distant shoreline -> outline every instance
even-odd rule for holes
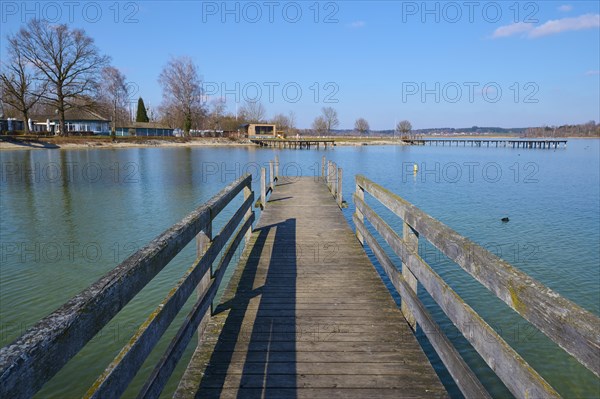
[[[140,148],[154,148],[161,147],[170,148],[177,147],[181,148],[192,147],[258,147],[248,139],[210,138],[162,138],[158,137],[144,138],[140,137],[130,138],[118,138],[113,142],[110,137],[52,137],[36,140],[17,142],[0,141],[0,151],[17,150],[62,149],[117,149]],[[334,140],[336,146],[361,146],[384,145],[407,145],[396,138],[345,136],[328,136]],[[428,139],[512,139],[520,139],[516,137],[500,135],[468,135],[462,136],[454,135],[446,136],[422,136]],[[552,140],[585,139],[600,139],[600,137],[587,137],[575,136],[569,137],[552,138]],[[544,138],[532,138],[521,139],[545,139]],[[312,137],[302,137],[302,139],[309,139]]]

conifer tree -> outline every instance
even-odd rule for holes
[[[136,122],[149,122],[149,120],[145,106],[142,98],[140,97],[138,101],[137,111],[136,118]]]

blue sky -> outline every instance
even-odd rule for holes
[[[266,107],[268,116],[295,111],[299,128],[309,127],[324,105],[338,109],[340,128],[352,128],[357,117],[365,117],[373,129],[392,129],[396,121],[408,118],[415,128],[487,126],[516,127],[578,123],[600,119],[600,6],[598,1],[475,1],[471,2],[375,1],[258,1],[254,2],[192,1],[121,1],[26,2],[2,0],[0,20],[2,40],[0,50],[5,53],[6,35],[15,32],[30,18],[41,17],[83,28],[96,42],[101,51],[111,56],[113,65],[122,70],[135,89],[134,99],[141,95],[150,107],[159,106],[162,92],[156,78],[170,57],[185,55],[194,59],[204,80],[209,101],[224,96],[230,111],[235,112],[236,102],[258,98]]]

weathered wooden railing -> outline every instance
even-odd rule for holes
[[[245,235],[250,234],[255,215],[251,208],[254,197],[251,187],[251,176],[247,175],[238,179],[127,259],[106,275],[31,328],[11,344],[0,350],[0,398],[30,398],[75,355],[195,237],[206,244],[201,245],[197,259],[167,296],[142,324],[132,338],[87,392],[86,398],[117,398],[123,393],[159,340],[197,286],[198,299],[140,392],[139,397],[146,398],[158,397],[205,315],[210,315],[211,305],[227,267]],[[244,201],[218,234],[212,238],[212,221],[243,190]],[[218,266],[212,267],[223,249]]]
[[[342,186],[343,174],[343,169],[338,167],[336,163],[332,161],[327,161],[325,156],[323,156],[321,166],[321,176],[324,180],[329,190],[335,198],[337,203],[340,208],[346,207],[346,203],[343,200]]]
[[[515,311],[595,374],[600,377],[600,319],[517,269],[508,263],[449,228],[403,199],[359,174],[356,178],[356,192],[354,196],[356,211],[353,218],[359,240],[370,247],[401,297],[401,310],[413,328],[419,324],[461,391],[468,398],[490,397],[488,393],[417,297],[417,283],[425,289],[511,392],[518,398],[538,398],[561,397],[558,393],[418,255],[418,241],[420,237],[427,240]],[[403,220],[403,232],[401,238],[365,201],[365,191]],[[402,261],[401,271],[396,267],[366,226],[365,218]]]
[[[268,181],[267,178],[267,173],[266,168],[262,167],[260,173],[261,171],[260,182],[260,198],[256,202],[254,206],[258,208],[264,209],[267,204],[267,196],[272,193],[275,187],[279,174],[279,157],[275,155],[275,159],[269,161],[269,170]]]

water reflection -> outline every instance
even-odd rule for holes
[[[351,220],[355,173],[363,174],[397,193],[459,232],[495,252],[525,272],[596,314],[600,314],[600,140],[571,140],[568,149],[555,151],[531,150],[377,146],[337,147],[332,151],[303,151],[248,148],[158,148],[15,151],[3,151],[0,190],[0,240],[1,244],[0,293],[1,345],[7,344],[19,335],[22,329],[48,314],[123,260],[129,255],[245,172],[254,173],[253,187],[257,192],[258,170],[277,154],[280,158],[280,174],[316,175],[320,173],[321,156],[325,155],[344,169],[344,193],[350,207],[343,212]],[[429,251],[434,267],[479,311],[483,313],[526,353],[544,368],[544,376],[554,380],[567,396],[585,396],[597,392],[597,381],[573,371],[564,370],[562,357],[557,362],[552,348],[518,328],[510,311],[496,311],[496,301],[485,296],[486,292],[459,272],[455,266]],[[161,299],[163,287],[156,286],[123,320],[135,326],[148,301]],[[174,281],[189,263],[185,255],[160,276],[160,282]],[[122,342],[111,342],[87,353],[86,361],[95,362]],[[482,172],[486,164],[497,164],[502,173],[497,181]],[[62,381],[66,389],[77,391],[87,388],[73,378]],[[448,174],[453,163],[463,168],[460,178]],[[417,176],[405,168],[415,163],[419,165]],[[500,223],[502,216],[510,216],[510,223]],[[469,175],[469,165],[475,165],[473,174]]]

